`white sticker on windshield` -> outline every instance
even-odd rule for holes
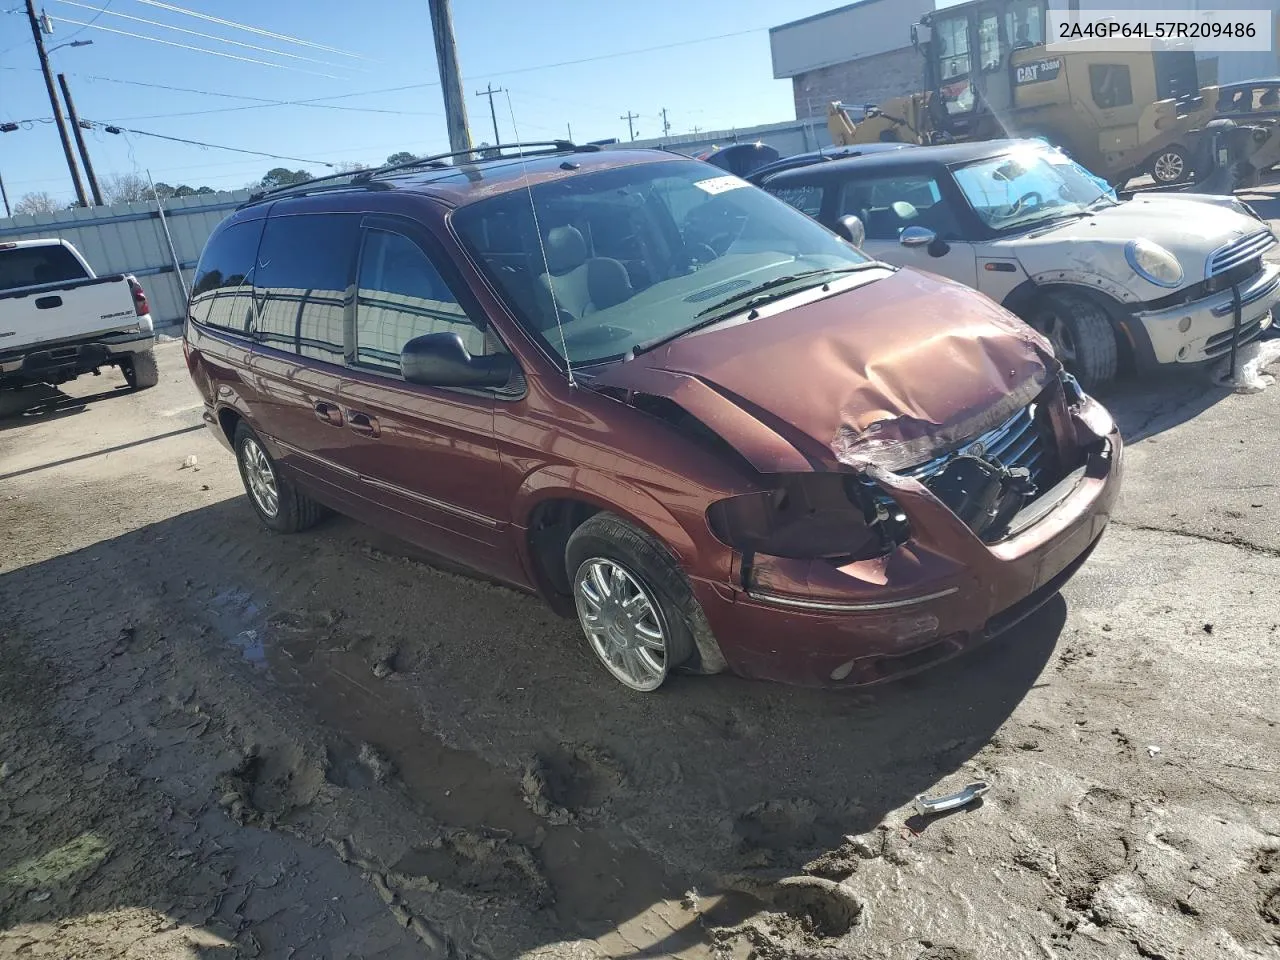
[[[696,182],[694,185],[708,193],[714,195],[730,190],[748,186],[746,181],[732,175],[727,175]]]

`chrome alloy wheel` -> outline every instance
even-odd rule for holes
[[[256,504],[266,516],[274,518],[279,510],[279,493],[273,468],[265,452],[254,438],[250,437],[244,440],[241,446],[241,460],[248,489]]]
[[[580,622],[593,650],[610,672],[623,684],[637,691],[648,692],[656,689],[665,681],[668,671],[665,629],[656,604],[635,576],[614,560],[603,558],[587,559],[579,568],[574,585],[575,602]]]

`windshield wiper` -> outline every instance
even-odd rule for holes
[[[743,300],[742,309],[752,308],[774,299],[800,292],[800,290],[775,290],[791,283],[820,276],[850,273],[881,266],[878,262],[870,261],[866,263],[839,268],[826,268],[810,270],[765,281],[727,298],[695,314],[696,323],[671,333],[636,344],[631,351],[635,356],[690,333],[716,324],[727,318],[723,310]]]
[[[768,280],[739,292],[695,314],[695,319],[720,311],[741,301],[753,299],[766,292],[793,282],[808,279],[819,276],[854,272],[879,265],[873,262],[846,267],[813,269]]]

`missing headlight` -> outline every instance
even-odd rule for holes
[[[901,518],[902,535],[896,534],[890,513],[874,496],[873,491],[855,475],[834,473],[779,476],[773,489],[726,499],[713,504],[707,511],[708,522],[719,540],[737,549],[780,557],[804,559],[856,560],[880,556],[905,539],[905,518]]]

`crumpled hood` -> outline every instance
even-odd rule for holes
[[[763,307],[757,320],[714,327],[682,338],[603,371],[594,381],[600,385],[670,398],[734,446],[760,473],[822,470],[873,463],[890,470],[916,465],[998,424],[1039,394],[1054,364],[1045,340],[994,302],[960,284],[903,269],[879,281],[796,307]]]
[[[1245,214],[1212,202],[1163,196],[1158,198],[1135,198],[1048,229],[1006,241],[1030,277],[1063,272],[1104,277],[1116,284],[1119,290],[1108,290],[1127,302],[1139,302],[1168,295],[1170,290],[1147,282],[1132,270],[1124,255],[1124,246],[1137,237],[1157,243],[1175,256],[1183,266],[1185,286],[1203,281],[1209,255],[1227,243],[1266,229],[1266,225]]]

